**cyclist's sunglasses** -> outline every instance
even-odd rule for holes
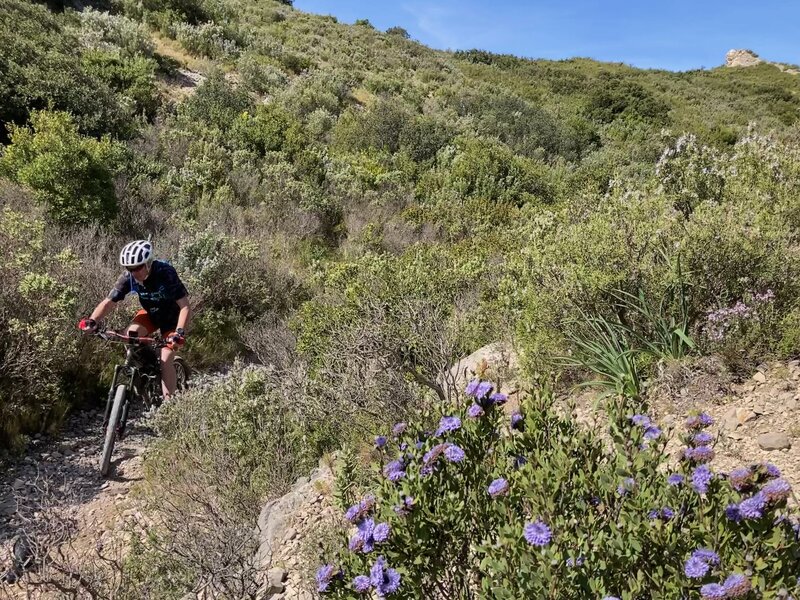
[[[134,267],[125,267],[128,272],[133,273],[138,271],[145,267],[145,265],[144,264]]]

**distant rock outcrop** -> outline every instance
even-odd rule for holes
[[[745,49],[732,49],[726,53],[726,67],[750,67],[760,64],[764,62],[755,52]]]
[[[725,67],[752,67],[763,63],[774,66],[784,72],[792,74],[800,74],[800,71],[794,66],[764,60],[751,50],[745,49],[731,49],[726,55]]]

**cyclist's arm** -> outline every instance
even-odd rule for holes
[[[131,291],[130,282],[130,277],[127,273],[123,273],[117,280],[106,298],[100,302],[94,310],[90,318],[98,322],[102,320],[113,308],[120,300],[124,299],[127,294]]]
[[[112,299],[106,298],[100,302],[91,314],[90,318],[97,322],[102,321],[103,318],[112,310],[116,303]]]
[[[178,322],[177,327],[185,330],[188,324],[191,314],[188,298],[188,296],[185,296],[175,301],[180,309],[178,317]]]

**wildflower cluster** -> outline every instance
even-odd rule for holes
[[[796,597],[800,588],[792,566],[800,561],[800,525],[785,505],[790,488],[773,465],[757,464],[722,475],[712,471],[714,437],[709,430],[714,420],[702,411],[689,414],[681,437],[685,444],[677,472],[662,475],[667,458],[660,450],[667,436],[647,415],[620,411],[615,431],[631,436],[609,449],[595,433],[554,410],[548,393],[536,392],[512,412],[502,408],[506,400],[486,381],[471,381],[463,405],[423,424],[405,423],[395,426],[380,450],[381,462],[369,494],[347,511],[346,518],[354,527],[338,556],[318,572],[319,589],[336,598],[459,596],[460,591],[481,582],[481,597],[550,597],[554,591],[563,599],[645,597],[653,584],[667,597],[738,598],[766,592],[765,585],[782,585]],[[751,576],[758,560],[758,577]],[[753,548],[763,548],[755,558]]]
[[[759,311],[766,305],[772,302],[775,297],[773,290],[768,289],[763,293],[753,293],[750,305],[740,300],[730,307],[723,307],[707,313],[705,330],[708,337],[712,342],[721,342],[732,333],[743,326],[747,321],[757,321],[759,317]]]

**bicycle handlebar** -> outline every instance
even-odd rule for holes
[[[169,344],[162,339],[153,337],[144,337],[127,335],[111,330],[99,330],[95,335],[107,341],[126,344],[126,345],[135,346],[149,345],[158,348],[164,347]]]

